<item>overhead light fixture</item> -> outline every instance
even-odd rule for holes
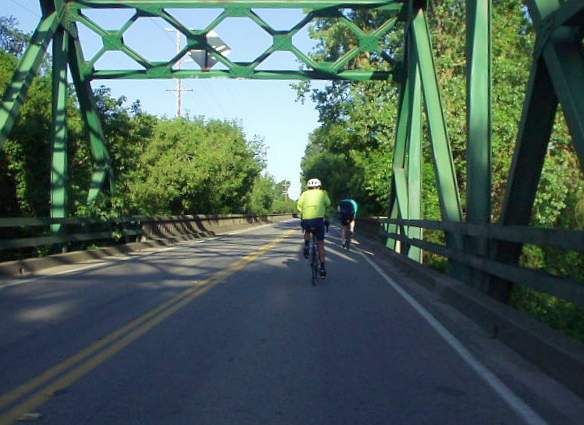
[[[218,61],[212,56],[212,52],[206,49],[202,50],[191,50],[189,54],[193,61],[199,65],[203,71],[209,71]],[[231,52],[231,48],[225,44],[225,42],[221,39],[217,33],[213,31],[209,31],[206,35],[207,42],[212,48],[223,56],[227,56]]]

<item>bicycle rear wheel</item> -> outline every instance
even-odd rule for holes
[[[318,262],[318,258],[317,247],[316,243],[313,238],[311,245],[311,275],[312,281],[311,279],[312,286],[316,286],[319,277]]]

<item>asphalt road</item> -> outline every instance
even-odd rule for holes
[[[309,267],[301,255],[301,236],[297,222],[288,222],[219,238],[182,244],[170,249],[94,265],[84,270],[11,285],[0,285],[0,425],[22,420],[43,424],[96,424],[304,425],[447,424],[499,425],[544,423],[532,418],[502,395],[430,323],[358,252],[343,252],[334,237],[327,243],[329,276],[316,287],[311,287]]]

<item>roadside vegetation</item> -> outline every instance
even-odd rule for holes
[[[114,98],[108,88],[101,86],[95,91],[116,178],[114,193],[101,195],[94,204],[88,206],[86,202],[92,171],[92,160],[75,95],[70,96],[68,108],[70,164],[71,216],[117,217],[141,214],[161,215],[242,213],[257,214],[293,212],[295,205],[286,192],[291,184],[287,181],[277,181],[266,173],[265,147],[261,138],[247,138],[238,122],[213,120],[201,116],[175,119],[160,118],[143,111],[139,102],[129,104],[125,98]],[[51,122],[51,80],[49,67],[45,65],[39,77],[35,78],[15,126],[0,156],[0,217],[45,217],[49,215],[49,199],[51,156],[49,139]],[[19,56],[24,52],[28,36],[19,30],[14,18],[0,18],[0,93],[3,93],[10,81]]]
[[[335,201],[349,194],[363,206],[364,214],[387,216],[392,155],[397,113],[398,85],[391,82],[374,82],[356,83],[337,81],[321,89],[313,89],[308,82],[297,85],[299,99],[311,98],[316,103],[320,116],[320,126],[312,134],[302,162],[303,179],[319,176]],[[515,0],[493,1],[493,112],[492,221],[497,222],[511,164],[533,51],[534,35],[524,8]],[[465,41],[464,33],[465,17],[464,2],[459,0],[437,0],[432,3],[429,21],[442,99],[464,211],[466,202]],[[557,116],[532,217],[532,226],[584,229],[584,179],[561,110]],[[545,294],[535,292],[515,285],[511,304],[518,308],[529,312],[547,323],[584,342],[584,309]],[[584,254],[527,246],[521,261],[526,266],[582,281],[584,274]],[[333,19],[320,19],[312,28],[312,35],[321,41],[312,54],[315,59],[334,61],[356,42],[354,37]],[[441,220],[432,157],[425,124],[423,184],[424,220]],[[349,15],[364,30],[376,29],[385,19],[381,12],[357,12]],[[388,68],[392,65],[375,54],[358,56],[352,66],[363,68]],[[388,36],[388,56],[393,59],[400,58],[403,48],[401,35]],[[445,259],[425,253],[424,262],[439,269],[443,268]],[[424,237],[429,241],[442,243],[442,234],[429,231]]]

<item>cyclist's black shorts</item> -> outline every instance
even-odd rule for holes
[[[340,220],[342,225],[347,225],[355,219],[355,216],[352,214],[341,214],[340,216]]]
[[[320,218],[310,219],[302,219],[301,224],[302,228],[306,231],[311,231],[315,234],[318,241],[323,241],[325,236],[325,231],[324,218]]]

